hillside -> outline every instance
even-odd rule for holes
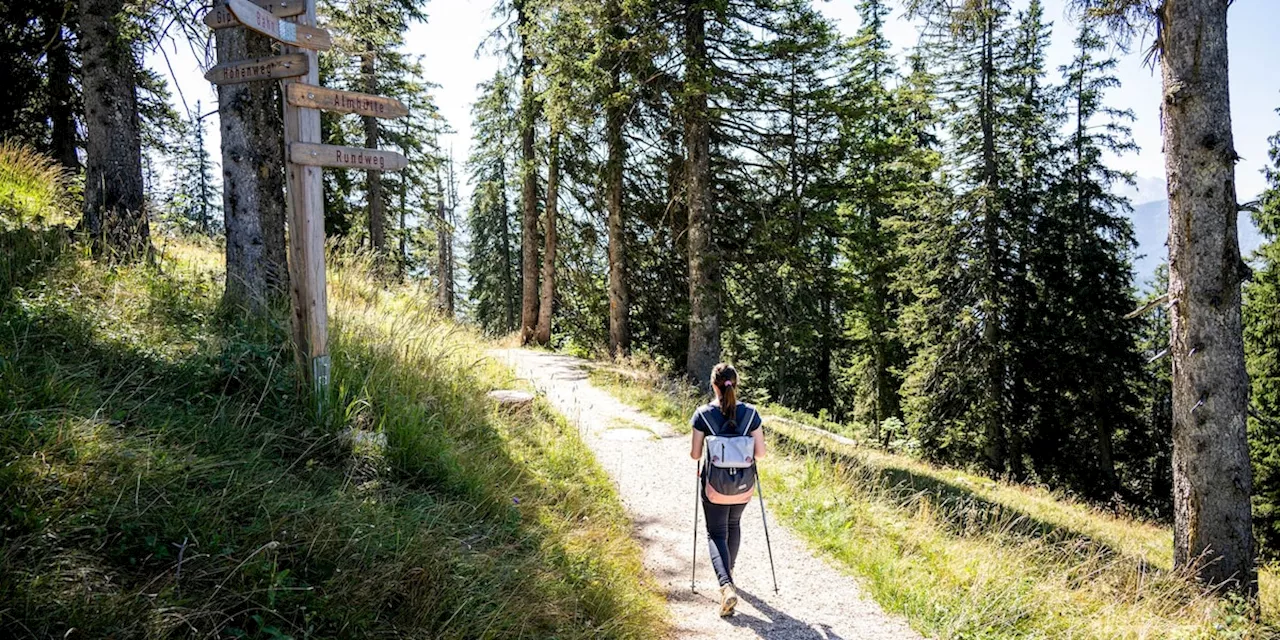
[[[511,384],[511,372],[483,358],[484,342],[435,316],[429,295],[365,278],[362,263],[347,261],[331,271],[334,416],[318,425],[298,395],[285,330],[279,323],[251,324],[217,306],[221,283],[221,249],[212,243],[160,237],[157,267],[105,267],[84,259],[63,228],[16,227],[0,232],[0,599],[0,625],[6,638],[205,637],[652,638],[665,628],[660,600],[645,578],[614,490],[564,420],[541,404],[528,416],[501,415],[484,397],[486,390]]]
[[[867,447],[856,439],[826,431],[843,427],[766,403],[762,408],[774,453],[761,466],[771,513],[798,532],[810,545],[858,577],[886,611],[903,615],[917,631],[936,638],[1274,638],[1280,618],[1280,587],[1272,570],[1261,571],[1261,606],[1257,614],[1238,604],[1207,597],[1203,588],[1172,570],[1172,539],[1169,527],[1106,513],[1050,491],[1000,482]],[[628,403],[687,432],[687,417],[704,399],[653,371],[599,366],[591,374],[592,381]]]

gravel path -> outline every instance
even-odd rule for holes
[[[697,537],[697,594],[689,592],[696,464],[688,458],[689,436],[674,433],[666,424],[616,400],[611,394],[588,383],[585,360],[557,354],[510,349],[491,353],[514,368],[520,378],[528,379],[578,430],[617,485],[623,503],[634,523],[634,534],[644,549],[644,564],[664,589],[676,638],[773,638],[789,640],[812,639],[917,639],[921,637],[901,619],[887,614],[861,590],[854,578],[814,555],[799,538],[770,518],[770,533],[780,593],[774,595],[758,501],[753,501],[743,516],[743,541],[734,571],[740,598],[736,617],[721,619],[717,614],[717,584],[708,558],[704,532]]]

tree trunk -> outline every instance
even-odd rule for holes
[[[499,168],[498,184],[501,192],[499,200],[501,208],[502,226],[500,235],[501,247],[500,254],[503,260],[502,279],[502,284],[505,330],[510,331],[515,329],[517,320],[515,307],[516,299],[514,276],[512,272],[511,238],[510,219],[507,198],[507,172],[504,158]]]
[[[534,339],[537,344],[546,345],[550,342],[551,328],[555,291],[555,267],[557,247],[557,232],[559,173],[559,135],[553,131],[549,146],[549,160],[547,190],[545,199],[544,240],[545,245],[542,260],[541,293],[537,326]]]
[[[73,70],[68,43],[65,38],[63,24],[53,26],[54,32],[48,51],[49,97],[50,102],[49,113],[51,124],[51,153],[64,168],[78,172],[81,166],[77,153],[77,137],[75,117],[76,108],[72,83]]]
[[[535,123],[535,110],[533,78],[534,72],[533,58],[529,55],[528,44],[522,30],[528,22],[527,8],[523,1],[517,3],[518,20],[521,30],[521,72],[522,82],[520,111],[522,210],[521,269],[522,284],[521,301],[521,343],[526,344],[532,340],[538,319],[539,304],[538,277],[538,220],[536,186],[537,168],[534,131]]]
[[[136,260],[146,258],[150,249],[148,217],[144,207],[140,127],[137,96],[138,68],[130,43],[122,33],[125,0],[80,0],[80,20],[81,68],[87,136],[87,157],[84,193],[84,227],[90,235],[94,254],[114,260]]]
[[[999,182],[996,158],[994,123],[995,112],[994,19],[989,8],[982,18],[982,98],[981,115],[983,169],[986,192],[983,196],[983,248],[986,272],[982,275],[983,349],[985,360],[986,378],[984,383],[985,405],[982,420],[985,432],[984,452],[988,467],[994,473],[1003,473],[1006,469],[1006,454],[1000,410],[1003,399],[1003,369],[1000,354],[1000,305],[999,296],[1000,274],[999,266],[1000,254],[999,247],[1000,207],[996,199]]]
[[[605,182],[608,217],[609,297],[609,342],[610,354],[615,357],[625,357],[630,351],[629,306],[629,292],[626,279],[626,242],[622,200],[626,147],[623,135],[624,114],[623,108],[616,100],[610,100],[606,110],[606,128],[607,158]],[[611,86],[614,94],[619,88],[619,74],[616,64],[611,72]]]
[[[369,240],[375,260],[375,265],[380,269],[385,261],[386,255],[385,223],[386,219],[386,210],[381,171],[369,170],[366,174],[366,184]],[[361,69],[364,82],[364,92],[373,95],[377,94],[375,59],[371,43],[365,43],[365,51],[361,55]],[[370,116],[362,116],[365,139],[365,148],[376,149],[379,143],[379,125],[378,118]]]
[[[275,302],[283,300],[288,289],[288,269],[285,236],[285,192],[283,125],[279,86],[273,81],[222,85],[218,87],[223,183],[223,207],[226,232],[226,286],[223,299],[224,306],[246,310],[253,315],[263,315]],[[241,27],[215,30],[218,63],[271,55],[272,43],[267,37],[248,32]]]
[[[688,345],[687,375],[704,388],[708,386],[711,371],[721,356],[719,317],[719,258],[711,243],[710,194],[710,144],[707,88],[711,79],[705,35],[706,8],[697,0],[686,0],[684,47],[686,63],[685,92],[686,198],[689,222],[687,232],[688,242],[690,329]]]
[[[1250,595],[1257,592],[1250,500],[1252,482],[1246,428],[1248,385],[1243,352],[1240,285],[1245,272],[1237,241],[1237,203],[1234,182],[1235,161],[1228,93],[1227,3],[1222,0],[1181,0],[1162,4],[1163,135],[1170,210],[1169,260],[1173,405],[1174,546],[1176,566],[1194,565],[1201,580]]]
[[[439,266],[441,274],[441,288],[438,293],[441,310],[447,318],[452,319],[455,313],[454,300],[454,271],[453,240],[453,223],[452,214],[456,206],[455,176],[453,170],[452,151],[448,165],[448,186],[449,202],[447,208],[442,209],[440,222],[444,237],[438,238],[439,250],[443,253]],[[442,189],[442,201],[446,190]]]

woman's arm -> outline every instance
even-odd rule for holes
[[[764,458],[766,454],[766,446],[764,437],[763,426],[763,424],[752,433],[754,441],[754,458],[757,460]]]
[[[690,455],[691,459],[701,459],[705,435],[706,434],[696,429],[692,429],[692,443]]]

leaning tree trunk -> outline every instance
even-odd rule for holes
[[[534,339],[537,344],[546,345],[550,342],[551,327],[555,290],[555,266],[557,247],[558,189],[559,177],[559,141],[557,132],[552,132],[549,144],[549,160],[547,188],[545,201],[544,238],[544,249],[542,261],[542,272],[541,289],[538,318]]]
[[[719,311],[719,259],[711,244],[710,195],[710,146],[707,89],[710,79],[710,73],[705,35],[706,8],[697,0],[686,0],[684,46],[686,62],[684,120],[686,155],[686,181],[685,190],[688,218],[689,303],[690,307],[687,371],[688,376],[704,387],[709,385],[710,372],[720,358]]]
[[[64,168],[73,171],[80,170],[80,162],[77,153],[77,138],[75,122],[76,109],[72,84],[73,68],[70,53],[70,45],[64,37],[64,25],[58,24],[53,27],[54,31],[48,49],[48,73],[49,113],[51,128],[51,153]]]
[[[114,260],[136,260],[146,258],[150,247],[148,218],[144,206],[140,127],[137,96],[138,68],[130,43],[122,33],[125,0],[80,0],[80,20],[81,68],[87,136],[86,146],[87,156],[84,196],[84,227],[90,235],[94,254]]]
[[[223,299],[224,306],[245,310],[252,315],[264,315],[275,302],[283,301],[288,290],[288,270],[285,237],[285,190],[283,124],[279,87],[274,81],[220,85],[218,89],[223,177],[223,206],[226,234],[226,286]],[[237,27],[215,31],[218,63],[272,55],[272,43],[268,38]]]
[[[522,207],[521,272],[522,283],[521,302],[521,343],[526,345],[533,337],[538,319],[539,296],[538,285],[538,219],[536,186],[537,166],[534,131],[535,123],[535,109],[533,80],[534,66],[523,30],[528,21],[528,9],[523,2],[517,2],[518,21],[521,26],[521,71],[522,81],[520,114]]]
[[[1234,182],[1235,161],[1228,93],[1227,3],[1222,0],[1181,0],[1162,4],[1163,131],[1170,212],[1169,261],[1173,401],[1174,551],[1177,566],[1194,566],[1203,581],[1252,595],[1257,589],[1250,506],[1251,474],[1246,428],[1248,385],[1243,352],[1240,284],[1245,273],[1237,241],[1237,203]]]
[[[387,257],[385,232],[386,210],[381,171],[369,170],[366,173],[366,182],[368,229],[371,250],[374,256],[376,267],[382,268]],[[361,56],[361,69],[364,81],[364,92],[373,95],[377,95],[375,60],[371,43],[365,43],[365,51]],[[366,148],[374,149],[378,147],[379,139],[379,123],[377,118],[372,116],[362,116]]]

